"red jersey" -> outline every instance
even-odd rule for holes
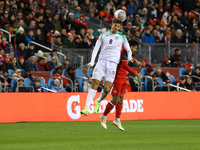
[[[117,82],[119,84],[127,83],[126,77],[127,73],[127,71],[131,73],[133,76],[135,73],[135,71],[131,69],[128,65],[128,62],[127,53],[124,47],[122,47],[121,54],[120,62],[117,67],[116,76],[114,82]]]

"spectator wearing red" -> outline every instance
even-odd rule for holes
[[[44,11],[46,7],[46,1],[45,0],[41,0],[40,2],[40,6]]]
[[[147,59],[142,59],[141,64],[142,62],[142,66],[140,67],[151,67],[151,66],[147,64]]]
[[[184,67],[182,59],[182,57],[178,57],[178,61],[173,63],[171,66],[173,67],[177,67],[180,68]]]
[[[2,32],[0,32],[0,49],[6,48],[5,47],[5,43],[2,39]]]
[[[105,14],[107,17],[107,21],[111,22],[110,21],[108,10],[108,7],[106,6],[105,5],[104,10],[100,11],[100,13],[99,13],[101,20]]]
[[[37,59],[38,68],[39,66],[39,71],[49,71],[49,68],[44,57],[41,57],[38,61]]]
[[[4,63],[3,64],[5,68],[6,69],[8,69],[6,70],[10,69],[10,55],[9,54],[5,54],[3,57],[4,59]]]
[[[166,67],[170,67],[170,62],[168,58],[166,58],[162,60],[164,61],[163,62],[161,66],[162,68]]]
[[[159,0],[158,7],[156,8],[157,12],[158,18],[161,19],[164,13],[163,2],[163,0]]]
[[[171,43],[172,42],[171,37],[171,33],[172,32],[168,31],[164,34],[166,35],[162,38],[161,43]]]
[[[72,35],[74,39],[77,37],[76,31],[74,27],[72,27],[68,33],[65,35],[68,36]]]
[[[20,68],[25,70],[27,67],[25,59],[23,56],[20,56],[18,60],[19,60],[19,62]]]

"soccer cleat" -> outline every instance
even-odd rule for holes
[[[95,107],[94,108],[94,112],[95,114],[98,113],[100,105],[100,103],[96,101]]]
[[[105,129],[107,129],[106,120],[106,118],[102,117],[102,115],[98,118],[100,118],[101,126]]]
[[[84,116],[88,116],[88,109],[85,107],[80,113],[86,115]]]
[[[120,121],[118,121],[114,120],[113,122],[113,126],[114,124],[119,130],[124,131],[125,130],[122,126]]]

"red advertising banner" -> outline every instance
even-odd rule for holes
[[[111,98],[111,94],[105,100],[101,102],[101,106],[100,110],[98,114],[93,114],[94,106],[94,100],[92,104],[91,104],[88,116],[84,116],[79,113],[84,107],[86,99],[87,93],[1,93],[0,110],[0,123],[19,122],[52,122],[75,121],[99,121],[99,117],[102,113],[107,103]],[[200,101],[198,97],[200,96],[200,92],[139,92],[135,93],[127,93],[124,98],[123,105],[121,120],[145,120],[168,119],[200,119]],[[114,120],[115,116],[115,107],[108,116],[106,120]],[[96,99],[100,93],[97,93]]]

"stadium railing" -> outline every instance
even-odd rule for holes
[[[65,58],[68,58],[70,61],[70,66],[74,67],[72,68],[77,68],[82,67],[82,66],[90,61],[92,52],[92,49],[75,49],[61,48],[58,46],[54,45],[53,44],[52,49],[57,49],[58,51],[66,56]],[[63,57],[59,57],[60,62],[64,62],[64,61]]]
[[[51,52],[52,51],[54,51],[50,48],[45,46],[33,41],[31,41],[27,44],[30,44],[31,43],[43,48]],[[63,53],[59,52],[56,53],[64,57],[65,60],[66,58],[66,57]]]
[[[12,37],[9,31],[3,30],[5,29],[0,29],[1,31],[7,33],[9,36],[9,42],[11,42],[11,37]]]

